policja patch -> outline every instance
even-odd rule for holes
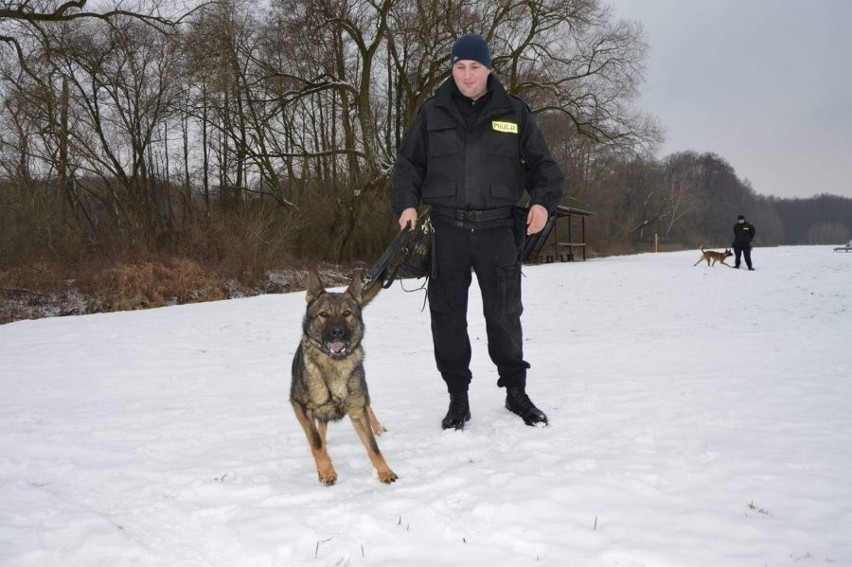
[[[512,122],[492,121],[492,129],[499,132],[505,133],[518,134],[518,125]]]

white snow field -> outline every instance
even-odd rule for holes
[[[821,247],[755,248],[755,272],[698,265],[698,251],[616,257],[524,268],[525,340],[531,397],[551,418],[549,428],[529,428],[506,410],[487,351],[478,288],[472,285],[469,320],[473,349],[472,419],[464,432],[440,430],[448,394],[434,368],[428,311],[421,312],[422,293],[406,293],[396,284],[367,306],[366,369],[375,411],[388,430],[377,442],[399,479],[394,485],[381,485],[348,419],[329,427],[329,448],[340,479],[333,488],[320,485],[305,437],[288,402],[290,363],[302,330],[303,292],[141,311],[15,322],[0,327],[0,566],[522,566],[717,566],[852,565],[852,256]]]

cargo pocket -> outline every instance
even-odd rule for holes
[[[497,313],[514,315],[519,314],[522,310],[521,291],[521,264],[518,260],[510,263],[498,263],[495,270],[496,290],[495,289],[493,310]]]

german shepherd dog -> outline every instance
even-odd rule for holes
[[[725,263],[725,259],[733,255],[730,249],[727,249],[723,252],[710,251],[710,250],[705,251],[702,245],[701,250],[702,254],[698,261],[693,265],[695,266],[704,261],[706,261],[708,266],[712,267],[716,263],[718,262],[730,268],[733,267]]]
[[[357,271],[345,293],[326,292],[317,272],[312,269],[308,276],[306,299],[307,307],[303,323],[303,335],[293,360],[290,400],[296,416],[306,435],[317,469],[320,483],[330,486],[336,482],[337,476],[327,450],[326,437],[328,423],[348,415],[382,483],[390,484],[398,478],[385,461],[377,445],[375,437],[385,431],[372,411],[363,365],[364,353],[361,343],[365,329],[362,317],[362,309],[382,287],[379,285],[364,291],[363,273]]]

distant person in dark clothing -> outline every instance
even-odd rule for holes
[[[754,270],[751,259],[751,243],[756,233],[754,226],[746,221],[746,219],[743,215],[739,215],[736,224],[733,226],[734,240],[732,244],[735,254],[735,268],[739,269],[741,261],[741,255],[744,257],[748,270]]]

